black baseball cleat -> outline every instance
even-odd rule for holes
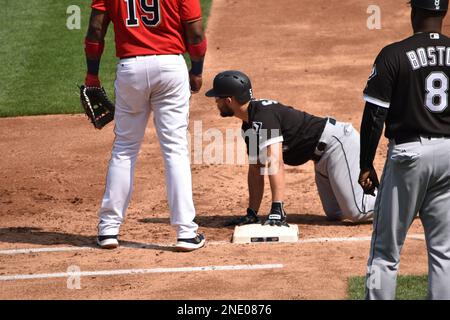
[[[289,227],[289,226],[286,221],[286,214],[283,207],[283,202],[279,201],[274,201],[276,202],[272,202],[272,204],[270,212],[267,217],[265,223],[264,221],[263,225],[278,226],[284,226]]]
[[[289,226],[286,220],[286,216],[282,217],[270,217],[273,215],[269,215],[263,224],[263,225],[278,226],[284,226],[289,227]]]
[[[205,237],[201,234],[197,234],[197,236],[193,238],[187,239],[177,239],[177,242],[175,246],[176,251],[187,252],[193,251],[202,248],[205,244]]]
[[[250,224],[255,224],[260,222],[259,218],[255,215],[251,214],[247,214],[247,215],[234,219],[226,223],[225,226],[240,226]]]
[[[114,249],[118,247],[119,246],[118,237],[117,235],[110,235],[100,236],[100,234],[97,238],[97,243],[100,248],[105,249]]]

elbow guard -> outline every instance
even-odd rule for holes
[[[205,37],[200,43],[196,44],[188,44],[187,48],[188,54],[189,52],[190,57],[204,57],[206,53],[207,47],[207,40]]]
[[[102,56],[104,49],[104,42],[94,42],[87,39],[85,39],[85,52],[86,54],[89,58],[98,59]]]

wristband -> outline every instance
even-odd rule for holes
[[[97,75],[93,75],[88,73],[86,76],[85,81],[85,85],[88,87],[100,87],[100,81]]]
[[[87,69],[87,73],[93,75],[98,75],[99,72],[100,60],[96,59],[95,60],[87,58],[86,57]]]
[[[191,71],[190,69],[191,74],[197,75],[197,76],[202,74],[203,72],[203,65],[204,61],[203,60],[199,61],[192,61],[191,59]]]

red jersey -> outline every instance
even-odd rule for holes
[[[201,9],[199,0],[93,0],[91,7],[97,10],[106,12],[114,25],[116,49],[116,55],[121,58],[132,56],[160,54],[180,54],[186,52],[186,47],[182,22],[185,21],[194,21],[201,18]]]

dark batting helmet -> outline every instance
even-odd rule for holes
[[[209,97],[234,97],[237,101],[241,103],[245,103],[252,99],[253,99],[252,88],[250,80],[247,75],[239,71],[231,70],[219,73],[215,77],[213,83],[213,87],[211,90],[207,91],[205,95]]]
[[[447,11],[448,9],[448,0],[411,0],[410,3],[412,7],[414,7],[428,10],[433,11]]]

